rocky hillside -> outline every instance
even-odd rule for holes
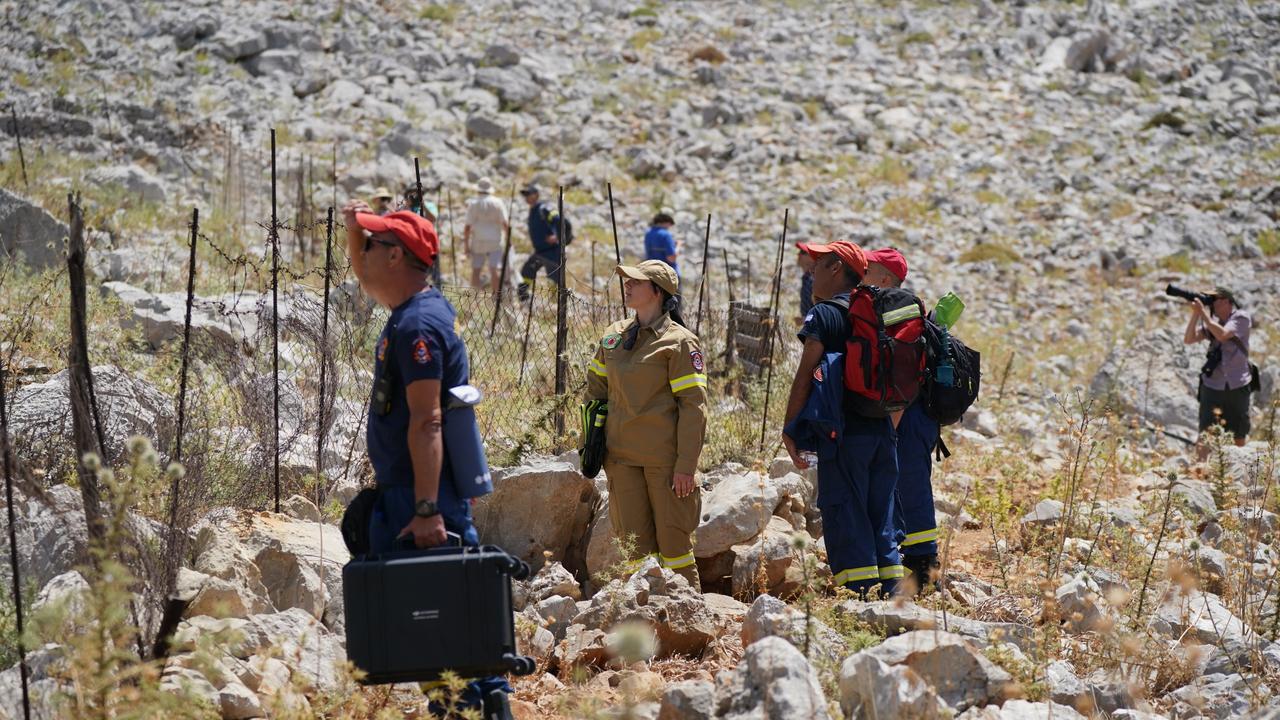
[[[542,416],[493,430],[491,456],[506,458],[493,495],[476,507],[482,537],[527,559],[539,573],[517,588],[517,629],[539,672],[515,682],[517,717],[813,718],[1272,717],[1280,684],[1275,423],[1280,276],[1280,2],[808,2],[256,2],[0,2],[0,246],[0,348],[17,377],[8,388],[20,477],[16,529],[32,634],[28,657],[43,718],[130,708],[150,717],[425,717],[413,688],[358,689],[343,667],[342,546],[332,521],[369,471],[360,460],[368,348],[381,320],[344,288],[331,360],[316,335],[319,224],[326,206],[412,181],[415,156],[446,231],[478,178],[559,187],[582,239],[569,250],[574,288],[584,300],[609,290],[613,249],[606,184],[612,183],[624,256],[634,257],[653,209],[675,208],[685,276],[698,279],[705,216],[713,215],[707,288],[721,312],[731,283],[763,305],[785,211],[788,240],[848,238],[902,249],[912,268],[907,284],[929,300],[954,289],[969,305],[957,332],[984,355],[984,397],[946,438],[956,455],[935,467],[937,517],[945,532],[943,588],[916,601],[861,602],[829,589],[812,478],[756,444],[764,393],[754,382],[736,399],[718,384],[716,456],[700,469],[708,489],[696,552],[705,587],[696,589],[656,567],[622,565],[607,521],[608,485],[576,474],[576,459],[528,452],[561,444]],[[91,355],[127,512],[117,518],[128,574],[94,569],[68,439],[66,276],[61,248],[70,191],[81,193],[89,229]],[[1195,374],[1203,349],[1181,345],[1186,309],[1162,294],[1165,284],[1232,286],[1253,316],[1252,357],[1263,369],[1251,443],[1194,460]],[[190,469],[177,591],[191,601],[168,662],[138,663],[131,628],[153,629],[163,573],[168,475],[127,462],[143,434],[166,463],[173,443],[187,220],[200,208],[202,234]],[[286,500],[280,514],[253,511],[267,506],[270,306],[263,278],[274,128],[288,293],[281,298]],[[0,622],[0,718],[19,713],[12,600],[4,593]],[[465,319],[474,367],[510,366],[514,355],[484,321]],[[505,406],[533,394],[509,367],[483,388]],[[315,381],[325,362],[339,390],[323,397]],[[795,270],[788,252],[783,292],[788,316]],[[318,423],[328,454],[314,461]]]

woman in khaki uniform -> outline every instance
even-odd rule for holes
[[[673,268],[660,260],[649,260],[634,266],[618,266],[616,273],[625,278],[624,305],[636,311],[636,317],[613,324],[597,345],[594,358],[589,362],[587,400],[608,400],[604,465],[610,493],[610,518],[615,537],[632,537],[637,555],[654,555],[662,565],[685,577],[695,589],[701,589],[692,544],[701,511],[701,494],[694,478],[705,435],[707,390],[704,360],[695,334],[685,327],[678,310],[678,278]]]

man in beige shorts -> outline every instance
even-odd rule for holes
[[[488,266],[491,288],[496,294],[500,289],[500,271],[503,253],[503,240],[509,226],[506,209],[493,194],[493,185],[489,178],[483,177],[477,183],[478,197],[468,205],[464,230],[464,243],[471,261],[472,273],[471,280],[472,286],[478,289],[483,287],[482,273]]]

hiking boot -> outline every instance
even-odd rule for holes
[[[518,298],[521,303],[526,303],[529,301],[531,296],[530,285],[527,281],[520,283],[517,287]]]
[[[931,586],[936,591],[941,591],[940,581],[934,577],[940,575],[940,564],[935,553],[929,555],[907,556],[903,558],[902,563],[909,573],[915,583],[917,596],[923,595],[927,586]]]

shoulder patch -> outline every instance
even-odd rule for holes
[[[824,381],[824,375],[823,368],[822,364],[818,364],[815,368],[813,372],[813,379],[820,383]]]
[[[696,350],[690,352],[691,363],[696,372],[703,372],[705,366],[703,356],[701,352]]]
[[[419,337],[413,344],[413,359],[419,364],[426,364],[430,362],[432,357],[427,343],[424,338]]]
[[[619,343],[622,337],[617,333],[610,333],[601,340],[601,346],[606,349],[614,349]]]
[[[381,362],[385,361],[386,352],[389,344],[389,339],[384,336],[379,342],[376,352],[377,361]]]

